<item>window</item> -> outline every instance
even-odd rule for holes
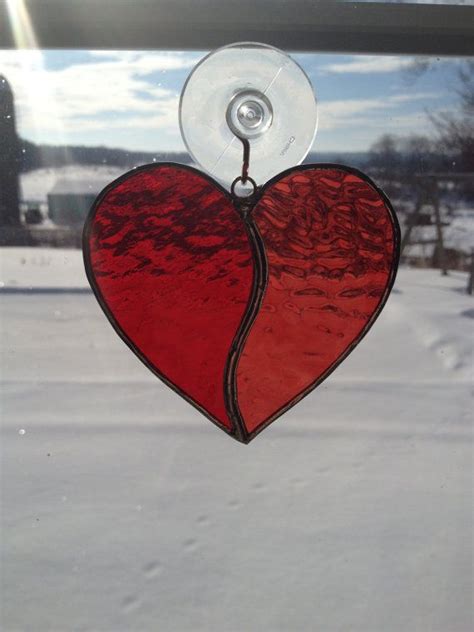
[[[427,55],[413,33],[401,32],[400,51],[390,49],[359,54],[364,29],[338,36],[342,52],[294,52],[313,83],[319,101],[319,130],[307,161],[345,163],[366,170],[389,194],[405,230],[412,226],[394,291],[371,333],[330,378],[247,447],[232,441],[158,380],[128,350],[105,320],[85,279],[80,248],[81,228],[90,203],[103,186],[135,165],[164,160],[190,161],[180,137],[177,113],[180,90],[192,68],[218,38],[229,44],[226,28],[208,33],[200,20],[195,29],[204,44],[177,50],[102,50],[76,46],[86,38],[132,38],[133,30],[104,30],[102,5],[47,2],[44,16],[32,5],[22,32],[55,46],[72,37],[66,49],[0,50],[0,231],[0,412],[2,420],[2,582],[4,630],[84,630],[116,631],[249,630],[466,631],[472,628],[472,483],[471,404],[473,297],[467,293],[474,250],[473,73],[471,40],[449,36],[449,28],[426,38]],[[194,15],[194,6],[166,16],[167,30],[183,35],[187,10]],[[255,3],[263,24],[281,24],[281,14],[268,12],[268,3]],[[150,2],[137,3],[136,13],[161,30]],[[307,3],[297,2],[291,18],[303,22]],[[465,37],[474,22],[452,18]],[[327,19],[342,9],[325,4]],[[296,27],[284,35],[295,39]],[[127,17],[135,12],[124,2]]]

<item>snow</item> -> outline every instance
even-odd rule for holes
[[[456,250],[466,255],[471,254],[474,250],[474,209],[461,206],[453,211],[451,217],[443,217],[443,220],[449,223],[442,227],[444,248]],[[415,226],[412,232],[408,252],[412,256],[426,257],[433,253],[434,248],[434,244],[414,244],[412,242],[436,239],[436,226],[434,222],[432,225],[424,226]],[[403,217],[399,217],[405,221],[402,225],[405,231],[407,216]],[[431,207],[423,207],[422,211],[426,210],[431,211]]]
[[[91,166],[87,165],[70,165],[62,167],[54,167],[38,169],[21,174],[20,181],[21,196],[24,201],[30,200],[40,202],[46,202],[48,193],[50,193],[58,183],[70,182],[73,187],[75,182],[80,183],[89,182],[93,193],[97,193],[109,183],[124,173],[128,169],[104,165]]]
[[[192,631],[467,632],[473,629],[472,480],[472,371],[474,300],[463,292],[468,278],[460,272],[442,278],[438,271],[401,269],[389,303],[365,340],[325,383],[247,446],[234,442],[153,377],[116,336],[87,287],[79,251],[11,248],[0,250],[0,361],[2,432],[2,535],[3,627],[4,632],[88,631],[117,632]]]
[[[69,249],[15,247],[0,249],[0,290],[52,290],[68,289],[72,291],[89,288],[82,261],[82,251]]]
[[[474,209],[469,209],[459,208],[456,212],[449,226],[444,231],[446,238],[446,246],[468,254],[474,251]]]

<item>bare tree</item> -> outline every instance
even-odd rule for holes
[[[438,149],[434,140],[423,135],[411,135],[407,137],[401,137],[389,134],[384,134],[370,148],[367,166],[373,175],[380,177],[386,182],[395,182],[412,183],[417,176],[430,171],[439,170],[446,167],[449,160]]]
[[[458,71],[459,85],[457,90],[460,100],[460,112],[445,112],[430,117],[438,134],[439,146],[442,151],[447,151],[458,157],[460,163],[459,167],[464,171],[474,171],[474,60],[469,60],[462,63]]]

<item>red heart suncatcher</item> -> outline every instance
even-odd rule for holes
[[[121,338],[156,375],[230,435],[246,443],[323,381],[354,348],[377,318],[388,297],[394,281],[399,255],[399,228],[394,211],[385,195],[362,173],[342,165],[304,165],[279,174],[260,189],[249,203],[232,196],[213,180],[192,167],[167,163],[137,168],[110,184],[97,198],[84,228],[84,260],[89,281],[103,310]]]

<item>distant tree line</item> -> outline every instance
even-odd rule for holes
[[[44,167],[59,167],[71,164],[88,165],[108,165],[129,168],[141,164],[156,162],[169,161],[184,163],[190,163],[191,159],[186,152],[134,152],[122,149],[102,146],[93,147],[83,146],[68,146],[38,145],[26,140],[20,140],[20,165],[21,171],[25,172]]]
[[[413,135],[406,137],[386,134],[373,144],[369,152],[366,166],[371,172],[388,180],[410,180],[420,174],[437,171],[459,171],[461,167],[459,156],[440,150],[436,141],[425,136]]]
[[[454,110],[428,115],[432,125],[432,132],[431,136],[421,135],[413,135],[406,137],[386,134],[373,144],[369,152],[366,167],[370,173],[388,183],[387,192],[396,188],[396,183],[412,184],[419,175],[430,173],[474,173],[474,60],[460,62],[458,70],[458,83],[457,92],[460,106]],[[474,186],[466,183],[463,187],[464,192],[474,195]],[[418,72],[425,72],[427,68],[425,63],[418,68]]]

